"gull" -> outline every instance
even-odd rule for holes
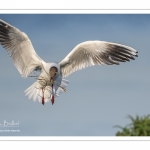
[[[43,104],[51,101],[54,105],[54,100],[56,96],[59,96],[61,92],[66,92],[66,88],[68,85],[69,81],[65,79],[68,76],[74,72],[90,66],[101,65],[112,65],[114,64],[119,65],[119,62],[123,62],[130,61],[130,59],[134,60],[138,52],[134,49],[128,46],[117,43],[96,40],[83,42],[77,45],[63,60],[58,63],[53,63],[55,62],[48,63],[42,60],[37,54],[30,40],[26,34],[15,27],[11,25],[4,20],[0,19],[0,43],[4,49],[8,52],[15,66],[21,75],[21,76],[25,78],[30,77],[36,77],[36,81],[30,87],[25,90],[25,96],[34,101],[38,101]]]

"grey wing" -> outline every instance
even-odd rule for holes
[[[82,69],[86,67],[97,65],[110,65],[115,64],[119,65],[119,62],[125,62],[130,60],[131,59],[135,60],[134,59],[135,55],[137,58],[137,52],[136,50],[132,48],[121,44],[113,43],[102,41],[86,41],[76,46],[60,63],[61,73],[62,71],[62,76],[65,77],[78,70]]]
[[[30,40],[26,34],[13,26],[4,21],[0,19],[0,43],[7,51],[12,59],[13,62],[16,67],[20,73],[23,77],[27,77],[33,70],[41,69],[42,67],[41,62],[42,64],[42,59],[38,56],[34,49]]]

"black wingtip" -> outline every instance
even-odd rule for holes
[[[5,27],[8,26],[8,27],[12,27],[12,25],[11,25],[6,21],[2,19],[0,19],[0,24]]]
[[[4,20],[0,19],[0,24],[3,24],[1,25],[6,26],[6,24]]]

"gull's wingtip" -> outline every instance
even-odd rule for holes
[[[2,19],[0,19],[0,24],[4,25],[2,26],[6,26],[6,25],[11,27],[13,26],[9,24],[9,23]]]

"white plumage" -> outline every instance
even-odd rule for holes
[[[0,42],[2,46],[6,49],[12,59],[13,62],[20,74],[25,78],[29,76],[36,71],[40,71],[40,75],[37,77],[37,81],[30,86],[25,92],[26,96],[30,99],[37,100],[43,104],[53,99],[54,102],[54,96],[58,96],[61,92],[65,91],[68,84],[68,81],[63,78],[66,77],[72,73],[83,68],[96,65],[106,65],[119,64],[119,62],[125,62],[130,60],[137,56],[137,51],[130,47],[120,44],[102,41],[87,41],[79,44],[59,63],[47,63],[40,58],[35,51],[30,40],[26,34],[13,26],[4,21],[0,18]],[[57,72],[56,72],[54,77],[51,77],[50,73],[50,69],[54,67],[57,68]]]

